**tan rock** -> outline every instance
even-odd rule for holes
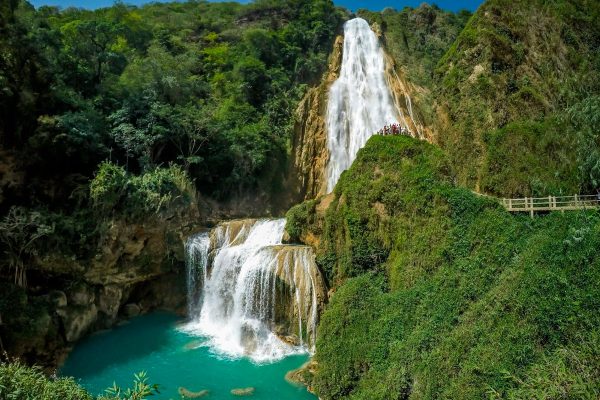
[[[199,398],[207,396],[209,394],[209,390],[202,390],[197,392],[193,392],[189,390],[184,387],[178,387],[178,392],[182,397],[187,398]]]
[[[98,311],[103,313],[110,318],[114,318],[117,316],[121,302],[123,292],[122,288],[116,285],[108,285],[101,288],[98,295],[97,303]]]
[[[231,390],[231,394],[237,396],[250,396],[254,394],[255,390],[255,388],[253,387],[248,387],[246,388],[239,388],[233,389]]]
[[[68,342],[74,342],[81,338],[84,334],[88,332],[92,326],[96,322],[97,314],[97,309],[94,303],[90,306],[86,307],[68,307],[57,312],[62,318],[65,331],[65,337]]]
[[[333,50],[329,59],[329,67],[319,86],[309,90],[301,101],[296,111],[296,123],[294,129],[294,138],[292,159],[294,163],[292,170],[292,176],[293,187],[298,188],[300,198],[307,199],[315,198],[326,191],[326,180],[325,171],[329,155],[327,147],[326,118],[329,88],[338,77],[340,72],[343,47],[343,36],[339,36],[335,40]]]

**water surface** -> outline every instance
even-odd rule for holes
[[[202,399],[214,400],[239,398],[229,393],[234,388],[252,387],[256,389],[254,395],[248,398],[259,400],[289,399],[312,400],[317,398],[301,387],[295,386],[285,381],[284,377],[287,371],[297,368],[309,359],[307,355],[293,355],[271,364],[256,364],[247,359],[228,359],[213,353],[210,348],[205,345],[206,339],[183,332],[177,328],[183,321],[177,316],[166,313],[155,313],[135,318],[109,331],[98,333],[78,343],[59,373],[64,376],[74,376],[86,389],[95,394],[100,394],[114,382],[123,387],[130,387],[135,372],[146,371],[151,383],[159,383],[161,394],[152,398],[161,399],[180,399],[177,389],[181,386],[195,392],[206,389],[210,390],[210,394]]]

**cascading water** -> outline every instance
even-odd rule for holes
[[[324,283],[316,264],[312,247],[282,244],[285,223],[284,219],[271,220],[244,220],[232,221],[218,225],[210,234],[202,234],[192,237],[188,242],[188,286],[190,322],[184,329],[210,338],[209,343],[217,352],[234,357],[245,355],[258,362],[277,360],[288,355],[313,349],[314,345],[319,306],[326,296]]]
[[[187,297],[188,315],[196,315],[200,310],[202,302],[202,294],[200,289],[206,280],[206,270],[203,266],[207,265],[208,261],[208,255],[210,244],[210,237],[208,231],[189,237],[185,245],[187,278]]]
[[[397,124],[399,119],[385,77],[385,64],[383,51],[375,34],[364,19],[356,18],[344,23],[344,44],[341,68],[339,77],[330,88],[327,113],[328,148],[330,157],[327,168],[327,193],[332,192],[342,172],[350,167],[359,149],[363,147],[371,136],[385,125]],[[407,128],[406,123],[402,120],[402,125]]]

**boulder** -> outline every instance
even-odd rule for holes
[[[123,292],[121,288],[115,285],[109,285],[101,288],[98,294],[97,304],[99,312],[103,313],[111,319],[113,319],[117,316],[120,306]]]
[[[138,304],[132,303],[127,303],[123,308],[123,314],[127,317],[129,318],[134,317],[139,315],[141,311],[141,309]]]
[[[66,294],[62,291],[58,290],[52,290],[48,295],[49,300],[52,305],[57,308],[62,308],[67,306],[67,298]]]
[[[209,390],[202,390],[197,392],[193,392],[183,387],[178,387],[178,392],[182,397],[187,398],[198,398],[207,396],[209,394]]]
[[[92,326],[95,322],[97,318],[97,309],[94,303],[88,307],[76,306],[78,307],[69,307],[56,311],[62,319],[65,332],[65,339],[69,342],[74,342],[81,338]]]
[[[231,390],[231,394],[237,396],[250,396],[254,394],[255,390],[255,388],[253,387],[248,387],[246,388],[239,388],[233,389]]]
[[[94,302],[95,298],[95,294],[92,288],[82,282],[81,282],[71,287],[68,293],[68,300],[70,304],[78,306],[89,306]]]

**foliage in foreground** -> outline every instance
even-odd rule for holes
[[[147,384],[148,378],[144,372],[135,374],[132,388],[123,389],[115,385],[106,390],[106,395],[97,397],[93,396],[75,382],[73,378],[47,377],[39,368],[26,366],[18,361],[10,362],[0,361],[0,399],[13,400],[142,400],[159,392],[156,385]]]
[[[293,217],[299,215],[310,224],[296,227],[322,236],[317,261],[337,288],[323,316],[319,329],[316,357],[319,367],[313,385],[322,399],[564,399],[596,399],[600,394],[600,314],[600,215],[594,211],[541,215],[532,220],[527,216],[509,214],[493,200],[453,186],[443,154],[433,146],[404,137],[373,137],[338,183],[332,203],[324,215],[289,213]]]

